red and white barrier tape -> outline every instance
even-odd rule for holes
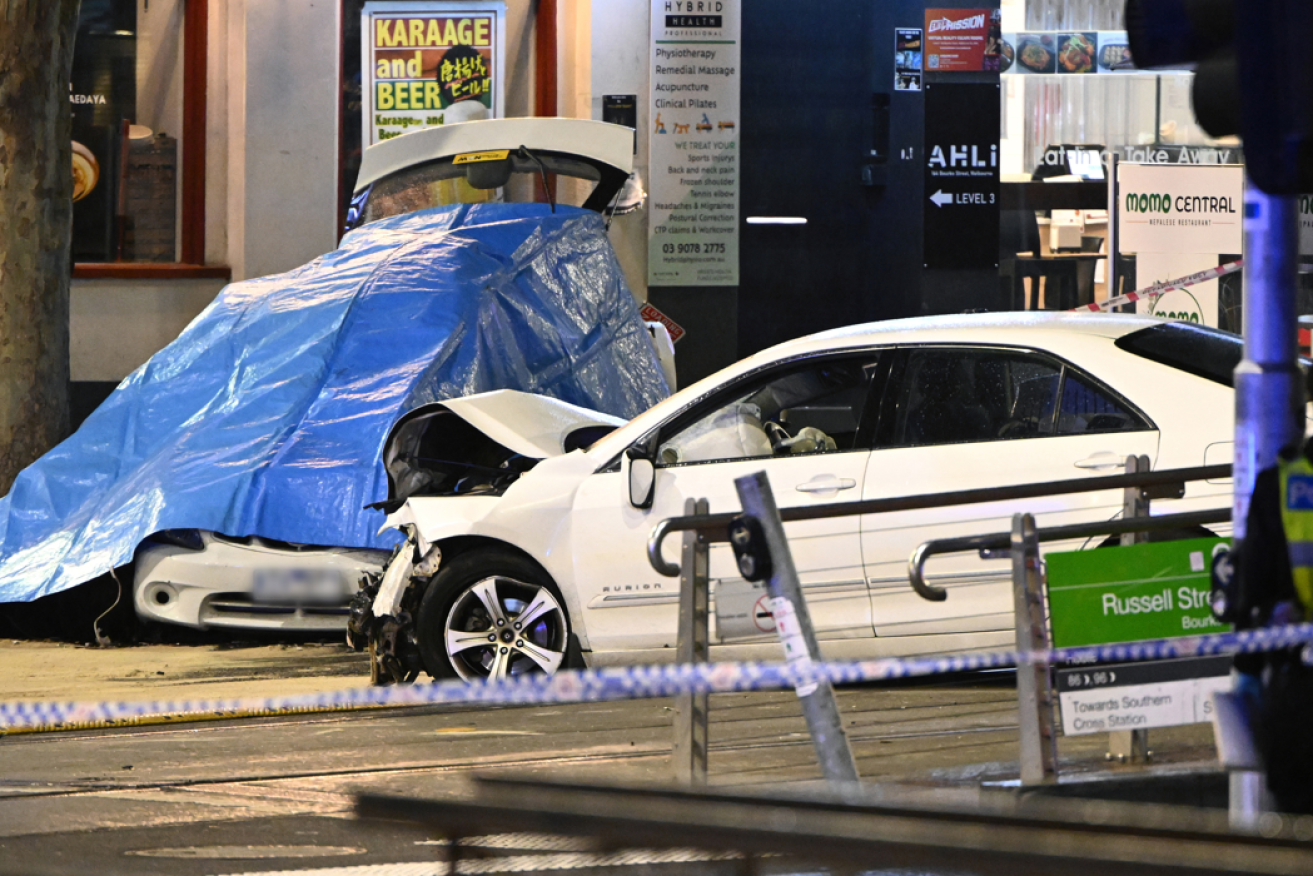
[[[1117,306],[1159,296],[1173,290],[1181,289],[1219,278],[1240,271],[1243,266],[1243,258],[1235,261],[1174,280],[1162,282],[1100,302],[1088,304],[1072,309],[1077,312],[1084,311],[1102,312]]]

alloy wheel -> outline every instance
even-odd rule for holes
[[[550,674],[555,672],[563,661],[568,631],[565,611],[549,588],[498,576],[490,576],[468,586],[454,601],[447,617],[444,631],[447,656],[457,675],[467,681],[485,678],[502,678],[540,672]]]

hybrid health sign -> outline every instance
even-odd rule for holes
[[[740,0],[653,0],[651,11],[651,73],[648,271],[648,286],[737,286],[739,281],[739,185],[740,33],[741,17]]]
[[[503,107],[505,4],[501,2],[365,2],[362,14],[362,94],[363,142],[366,147],[416,129],[460,121],[502,117]]]

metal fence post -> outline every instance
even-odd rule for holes
[[[1057,775],[1056,741],[1053,720],[1053,696],[1048,662],[1021,662],[1017,667],[1020,750],[1020,777],[1022,785],[1036,785],[1052,779]],[[1014,604],[1016,623],[1016,649],[1023,654],[1048,650],[1048,636],[1045,622],[1038,540],[1033,515],[1016,513],[1013,518],[1011,546]]]
[[[1148,730],[1119,730],[1109,732],[1108,748],[1105,756],[1109,760],[1116,760],[1121,763],[1138,760],[1146,762],[1153,756],[1148,746]],[[1150,516],[1150,502],[1144,489],[1140,487],[1126,487],[1124,493],[1123,519],[1146,518]],[[1131,475],[1150,471],[1150,459],[1145,455],[1126,457],[1125,473]],[[1126,546],[1148,542],[1148,532],[1124,532],[1120,537],[1120,545]]]
[[[680,573],[680,597],[676,656],[680,664],[706,663],[709,655],[709,547],[695,529],[683,532]],[[708,758],[708,694],[687,692],[677,696],[672,757],[676,782],[700,786],[706,785]],[[685,505],[685,516],[704,515],[709,512],[709,502],[704,499],[687,499]]]
[[[856,783],[860,778],[841,720],[832,686],[828,680],[814,678],[814,666],[821,659],[818,645],[776,504],[766,473],[762,471],[735,479],[735,484],[745,515],[755,518],[761,525],[772,562],[772,571],[767,583],[778,633],[785,650],[786,659],[797,675],[797,693],[825,779],[832,784]]]

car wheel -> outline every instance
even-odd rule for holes
[[[558,591],[539,567],[528,559],[505,551],[481,550],[457,556],[435,575],[422,599],[417,620],[418,645],[426,671],[434,678],[458,677],[466,681],[541,673],[553,674],[564,661],[569,634],[569,619]]]

